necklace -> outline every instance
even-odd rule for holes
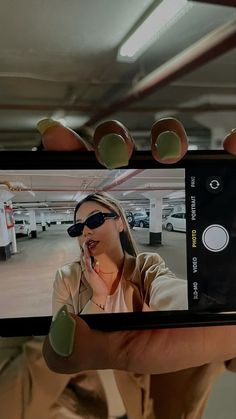
[[[120,272],[118,270],[111,272],[104,272],[99,269],[99,272],[105,275],[109,275],[114,274]]]
[[[110,272],[105,272],[101,271],[100,267],[99,268],[99,272],[102,274],[107,275],[116,274],[120,271],[118,270],[117,270]],[[99,261],[96,261],[96,265],[98,265],[99,267]]]

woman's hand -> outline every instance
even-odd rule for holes
[[[84,274],[87,281],[91,287],[93,291],[93,300],[95,303],[104,305],[106,303],[106,299],[109,292],[108,286],[107,285],[103,279],[99,276],[99,266],[97,263],[93,268],[92,264],[92,260],[87,246],[84,242],[83,249],[83,257],[85,269]]]

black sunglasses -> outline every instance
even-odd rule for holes
[[[79,222],[71,226],[67,229],[68,234],[72,237],[76,237],[81,236],[82,233],[85,226],[88,226],[89,229],[95,229],[99,227],[104,224],[105,220],[111,218],[116,218],[119,216],[115,213],[108,213],[98,212],[88,217],[83,223]]]

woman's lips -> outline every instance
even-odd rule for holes
[[[89,240],[86,244],[89,250],[94,250],[95,248],[99,242],[97,241]]]

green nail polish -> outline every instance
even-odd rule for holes
[[[161,133],[158,137],[156,141],[156,147],[158,151],[159,155],[162,160],[167,160],[167,159],[180,157],[181,153],[181,141],[177,134],[175,132],[171,131],[168,131]]]
[[[58,355],[66,357],[66,356],[70,356],[73,350],[74,339],[76,323],[74,319],[69,315],[66,305],[64,305],[58,312],[55,319],[52,322],[49,333],[49,340],[51,345],[53,349]]]
[[[104,164],[108,169],[113,169],[119,167],[128,165],[128,152],[127,145],[124,140],[120,135],[111,133],[113,134],[108,134],[101,138],[98,147],[100,157]]]

